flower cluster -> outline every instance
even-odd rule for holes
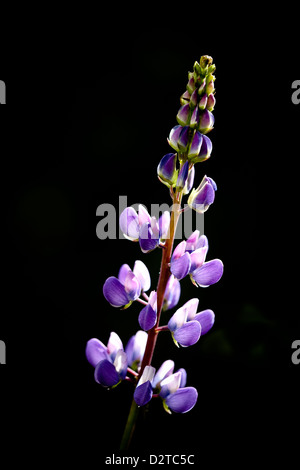
[[[124,209],[120,216],[120,227],[124,235],[124,237],[132,241],[139,241],[140,247],[143,253],[149,252],[156,248],[159,244],[167,238],[170,221],[170,213],[166,210],[158,220],[154,217],[151,217],[143,205],[139,205],[138,214],[133,207],[129,207]]]
[[[175,373],[173,373],[175,363],[171,360],[166,360],[161,366],[157,372],[153,366],[146,366],[134,392],[134,399],[138,406],[145,406],[152,398],[154,393],[162,399],[165,410],[170,413],[171,411],[179,413],[184,413],[192,409],[196,403],[198,396],[197,390],[193,387],[185,387],[187,379],[187,372],[182,368]]]
[[[202,214],[207,211],[215,199],[217,185],[213,179],[205,175],[197,188],[193,188],[195,177],[195,164],[206,160],[211,156],[212,144],[207,134],[213,129],[214,123],[213,111],[215,104],[214,74],[215,66],[210,56],[202,56],[199,62],[195,62],[193,69],[188,75],[186,90],[180,98],[181,106],[176,116],[178,124],[171,130],[167,141],[175,152],[164,155],[157,167],[157,174],[160,181],[168,187],[173,204],[171,212],[165,211],[159,219],[150,215],[143,205],[139,205],[137,212],[132,206],[124,209],[120,216],[120,227],[126,239],[139,243],[142,253],[148,253],[158,247],[162,248],[162,259],[159,279],[156,290],[151,290],[151,278],[147,266],[140,260],[136,260],[132,270],[128,264],[122,264],[117,277],[111,276],[105,282],[103,288],[104,297],[113,307],[127,309],[134,301],[143,304],[137,318],[141,330],[131,337],[124,350],[122,342],[118,335],[112,331],[106,347],[100,340],[94,338],[88,341],[86,348],[86,357],[95,369],[94,374],[95,379],[101,386],[112,388],[125,380],[135,383],[134,402],[138,407],[147,405],[154,396],[162,399],[163,406],[167,412],[185,413],[193,408],[197,401],[198,393],[194,387],[186,387],[187,374],[184,368],[174,372],[175,363],[171,360],[164,361],[157,371],[151,364],[157,336],[162,331],[169,332],[176,346],[188,347],[196,344],[201,336],[205,335],[213,326],[216,317],[212,310],[206,309],[198,312],[199,298],[192,298],[186,302],[171,315],[166,325],[160,326],[161,314],[177,306],[181,295],[180,281],[188,275],[195,287],[207,287],[218,282],[223,274],[223,264],[220,259],[206,260],[208,249],[207,237],[196,229],[187,239],[182,241],[173,249],[176,227],[181,211],[182,197],[188,195],[187,208]],[[132,426],[133,419],[131,415],[126,426]]]
[[[147,340],[147,333],[143,331],[138,331],[128,342],[124,352],[123,344],[120,338],[115,332],[111,332],[108,342],[106,347],[98,338],[93,338],[88,341],[86,347],[86,356],[91,365],[95,368],[94,375],[96,382],[105,387],[111,387],[115,386],[121,381],[125,379],[129,370],[132,373],[139,370],[140,365],[143,358]]]
[[[175,249],[171,258],[170,269],[173,275],[179,280],[183,279],[188,273],[192,281],[196,286],[207,287],[219,281],[223,273],[223,264],[221,260],[217,259],[205,262],[206,256],[208,249],[208,241],[205,235],[199,237],[200,233],[197,229],[187,240],[179,243]]]

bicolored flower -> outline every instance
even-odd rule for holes
[[[116,385],[125,378],[127,372],[128,362],[126,354],[123,349],[122,341],[116,333],[112,332],[110,335],[107,347],[99,340],[95,338],[90,339],[86,346],[86,355],[87,359],[93,367],[95,367],[94,377],[97,382],[105,387],[111,387]]]
[[[134,392],[134,399],[138,406],[145,406],[151,399],[155,390],[163,401],[163,406],[167,412],[185,413],[193,408],[197,401],[198,395],[197,390],[193,387],[185,387],[187,376],[185,369],[180,369],[175,373],[173,373],[174,367],[174,361],[168,360],[163,363],[159,370],[155,374],[155,369],[151,366],[146,366]]]
[[[133,370],[138,372],[143,358],[146,346],[148,335],[145,331],[140,330],[130,338],[125,348],[125,352],[127,356],[128,364]]]
[[[170,213],[166,210],[158,220],[154,217],[151,217],[143,205],[139,205],[138,213],[131,207],[125,208],[120,217],[120,227],[125,238],[134,241],[139,241],[142,252],[146,253],[153,250],[159,245],[160,241],[166,238],[168,232],[170,221]]]
[[[151,281],[149,272],[145,264],[138,259],[135,263],[133,272],[127,264],[122,265],[119,271],[118,278],[113,276],[108,278],[105,282],[103,288],[103,294],[107,301],[114,307],[126,307],[131,305],[131,303],[139,297],[142,291],[145,292],[150,289]]]
[[[140,325],[143,330],[147,331],[154,327],[156,323],[157,319],[157,292],[153,290],[150,294],[148,303],[141,311],[139,315],[138,320]]]
[[[206,287],[219,281],[223,274],[223,264],[221,260],[215,259],[205,263],[205,261],[208,249],[208,241],[206,235],[199,236],[199,231],[194,231],[186,241],[180,242],[175,249],[171,258],[170,269],[173,275],[179,280],[183,279],[188,273],[192,281],[196,286]]]
[[[204,176],[198,188],[192,190],[188,199],[188,203],[189,207],[193,209],[199,213],[203,213],[207,211],[210,205],[214,202],[215,196],[215,192],[217,188],[216,184],[213,179],[206,176]]]
[[[134,370],[138,371],[144,355],[148,335],[143,331],[138,331],[128,342],[124,352],[123,344],[120,338],[115,332],[111,332],[108,342],[106,347],[98,338],[93,338],[88,341],[86,347],[86,357],[89,363],[95,368],[94,375],[95,381],[105,387],[111,387],[115,386],[121,381],[125,379],[127,372],[127,368],[130,367]]]
[[[187,302],[180,308],[178,309],[170,319],[168,323],[168,327],[172,334],[173,339],[176,345],[180,345],[186,347],[193,345],[198,341],[200,337],[208,332],[214,323],[215,316],[213,311],[208,309],[197,313],[198,304],[200,299],[194,298]]]
[[[174,186],[176,183],[178,175],[178,171],[176,167],[177,154],[171,153],[169,153],[164,156],[161,160],[157,168],[157,172],[159,180],[163,183],[169,187]]]

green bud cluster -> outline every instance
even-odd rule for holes
[[[215,77],[213,74],[216,69],[216,67],[211,57],[206,55],[201,57],[199,62],[195,61],[193,68],[193,72],[189,72],[188,77],[188,81],[185,92],[181,95],[180,102],[181,106],[176,117],[178,122],[182,126],[188,126],[199,131],[204,134],[208,133],[213,127],[214,120],[211,112],[213,111],[215,104],[215,89],[214,85]]]

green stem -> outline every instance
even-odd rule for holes
[[[123,435],[120,447],[120,450],[124,450],[128,449],[135,429],[137,418],[139,413],[139,409],[134,400],[133,399],[130,410],[125,429]]]

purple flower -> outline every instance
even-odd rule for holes
[[[150,401],[153,395],[153,391],[157,392],[163,401],[163,405],[166,411],[170,413],[172,412],[184,413],[192,409],[196,403],[198,396],[197,390],[193,387],[185,387],[187,376],[185,369],[180,369],[175,373],[173,373],[174,367],[174,361],[168,360],[163,363],[159,370],[155,374],[155,369],[151,366],[146,366],[134,392],[134,398],[138,406],[144,406]]]
[[[188,149],[189,135],[191,130],[189,126],[184,126],[176,125],[170,132],[168,140],[169,145],[177,152],[185,152],[188,150],[188,154],[187,155],[189,162],[194,163],[201,162],[208,159],[210,157],[212,150],[212,143],[210,139],[197,130],[194,134],[191,144]],[[196,107],[192,115],[191,122],[193,127],[197,125],[200,118],[198,111],[196,111]]]
[[[143,330],[147,331],[154,327],[156,323],[157,319],[157,295],[156,291],[152,291],[150,294],[148,303],[141,311],[139,315],[138,320],[140,325]]]
[[[213,179],[206,176],[204,176],[198,188],[192,190],[188,199],[188,203],[189,207],[193,209],[199,213],[203,213],[207,211],[210,205],[214,202],[215,196],[215,192],[217,188],[216,184]]]
[[[121,381],[125,379],[128,366],[137,371],[138,371],[144,354],[147,340],[147,334],[143,331],[138,331],[135,335],[131,337],[127,344],[124,352],[122,341],[115,332],[111,332],[108,342],[106,347],[98,338],[93,338],[88,341],[86,347],[86,357],[90,364],[95,368],[94,377],[97,383],[98,383],[105,387],[112,387],[116,385]]]
[[[184,347],[190,346],[194,344],[199,340],[200,336],[208,332],[213,325],[215,316],[212,310],[208,309],[198,313],[196,313],[199,302],[199,299],[193,298],[187,302],[175,312],[168,322],[168,326],[172,334],[173,339],[176,345],[180,345]]]
[[[215,259],[205,263],[206,256],[208,249],[208,241],[206,235],[199,236],[199,231],[194,231],[186,241],[182,241],[175,249],[171,258],[170,269],[173,275],[179,280],[183,279],[188,273],[192,281],[196,286],[206,287],[219,281],[223,273],[223,264],[221,260]]]
[[[167,283],[164,295],[163,307],[163,311],[165,311],[171,309],[177,305],[180,297],[181,291],[180,282],[173,276],[175,275],[171,275]]]
[[[138,259],[135,263],[133,272],[127,264],[122,265],[119,271],[118,278],[111,276],[105,282],[103,288],[103,293],[105,298],[112,306],[117,307],[130,306],[131,303],[138,298],[142,291],[145,292],[150,288],[151,281],[149,272],[145,264]]]
[[[116,333],[111,332],[107,346],[104,345],[100,340],[93,338],[87,342],[86,353],[87,360],[95,367],[94,377],[96,381],[105,387],[111,387],[116,385],[125,378],[127,371],[128,363],[126,354],[123,349],[122,341]]]
[[[120,219],[120,227],[125,238],[134,241],[139,241],[141,249],[144,253],[151,251],[157,247],[161,240],[165,239],[168,233],[170,220],[170,214],[168,211],[164,212],[158,221],[157,221],[155,217],[151,217],[146,209],[140,204],[138,213],[131,207],[126,208],[121,214]]]

